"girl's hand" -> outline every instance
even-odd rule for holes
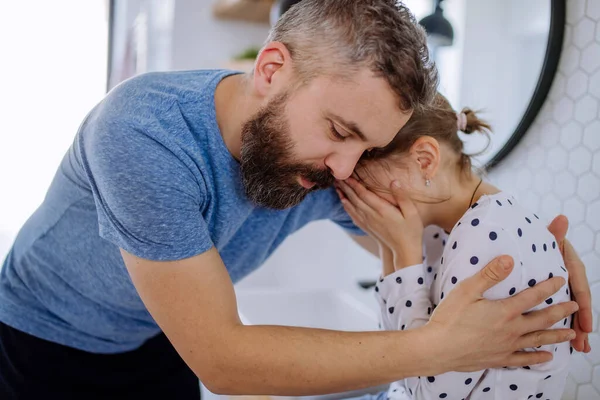
[[[391,204],[366,188],[354,178],[349,178],[344,181],[340,181],[336,184],[344,208],[358,226],[391,250],[394,256],[394,265],[396,269],[422,263],[422,247],[423,225],[416,207],[410,198],[401,190],[396,181],[391,184],[391,192],[399,207]]]

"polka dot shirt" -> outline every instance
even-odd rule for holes
[[[375,292],[381,309],[381,325],[385,330],[404,330],[416,328],[426,324],[435,309],[460,281],[472,276],[498,255],[507,254],[513,257],[515,265],[509,277],[484,293],[487,299],[508,298],[553,276],[568,278],[562,257],[553,236],[546,228],[546,224],[534,214],[520,206],[514,197],[502,192],[497,194],[483,196],[467,211],[449,234],[434,225],[425,229],[423,264],[407,267],[387,276],[378,282]],[[553,353],[554,359],[548,363],[521,368],[508,368],[492,369],[469,373],[450,372],[437,376],[408,378],[391,384],[387,397],[392,400],[447,399],[545,399],[557,400],[561,398],[568,372],[571,349],[568,343],[523,349],[527,351],[547,351]],[[568,285],[564,285],[557,293],[529,311],[541,309],[570,300]],[[553,328],[571,327],[571,316],[556,324]]]

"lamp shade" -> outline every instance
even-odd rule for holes
[[[425,17],[419,21],[420,25],[426,30],[431,44],[437,47],[444,46],[450,46],[453,44],[454,34],[452,26],[448,20],[444,17],[442,9],[438,3],[434,13]]]

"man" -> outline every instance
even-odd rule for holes
[[[312,220],[330,218],[363,243],[368,243],[344,212],[330,184],[348,178],[365,150],[387,145],[416,109],[428,103],[436,89],[436,72],[428,60],[425,37],[412,16],[393,0],[306,0],[286,13],[261,51],[251,77],[224,71],[196,71],[147,74],[130,80],[117,87],[87,115],[50,188],[43,204],[23,227],[4,263],[0,283],[0,396],[6,398],[198,398],[198,376],[212,392],[234,394],[305,394],[341,391],[393,381],[403,377],[505,365],[523,365],[547,361],[550,353],[520,354],[518,349],[573,339],[570,329],[543,331],[578,309],[573,301],[523,316],[523,312],[549,297],[565,282],[555,277],[502,303],[481,300],[481,293],[508,274],[512,261],[500,258],[448,296],[445,311],[441,306],[425,328],[406,332],[342,332],[272,326],[243,326],[238,318],[232,284],[259,266],[287,236]],[[569,267],[582,275],[582,266],[576,257]],[[585,283],[579,282],[578,291],[590,290]],[[589,308],[589,299],[579,301]]]

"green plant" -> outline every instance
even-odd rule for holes
[[[255,60],[258,55],[260,48],[256,47],[250,47],[245,50],[234,57],[235,60]]]

